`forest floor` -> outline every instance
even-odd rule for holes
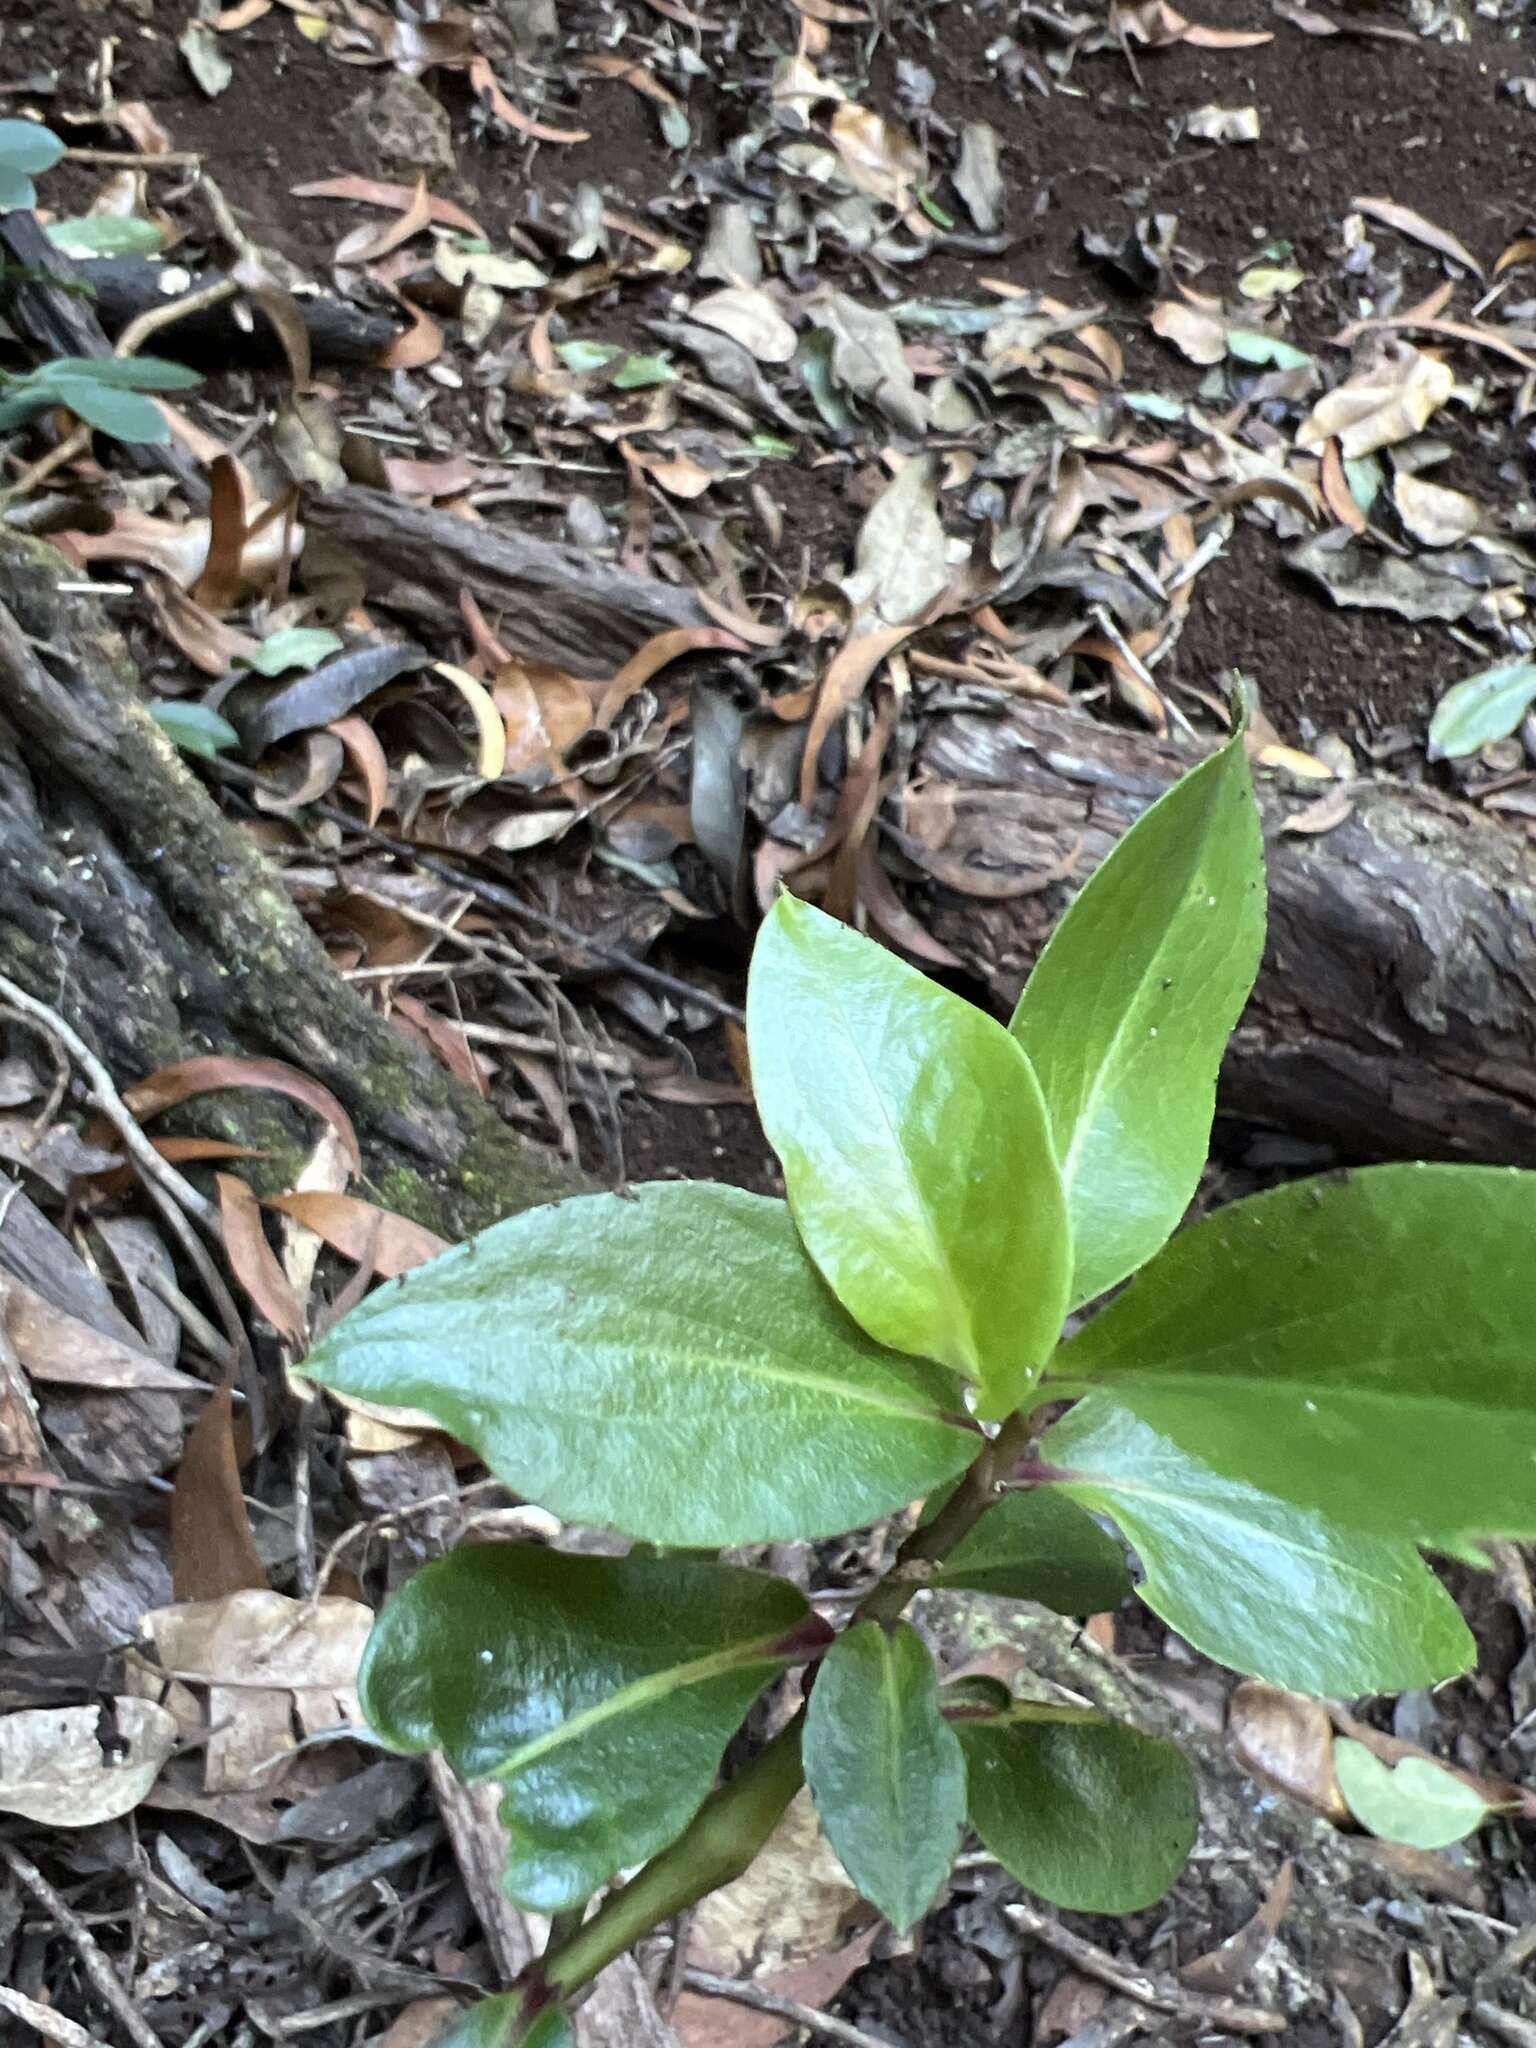
[[[0,21],[0,114],[40,117],[72,146],[37,201],[73,255],[228,269],[279,309],[204,347],[174,430],[203,486],[108,444],[49,471],[41,433],[9,441],[6,514],[57,539],[126,639],[148,688],[261,841],[342,971],[512,1121],[609,1182],[688,1175],[781,1189],[749,1099],[737,1013],[754,918],[784,878],[942,973],[957,964],[927,925],[935,901],[1038,891],[1041,877],[951,845],[957,790],[913,768],[926,716],[1044,700],[1201,748],[1228,725],[1239,677],[1256,692],[1255,765],[1295,788],[1300,832],[1330,830],[1352,777],[1432,781],[1536,834],[1536,666],[1493,704],[1453,685],[1530,657],[1536,367],[1536,33],[1520,0],[1204,0],[1195,22],[1170,6],[866,0],[515,0],[386,16],[352,0],[245,0],[198,20],[188,0],[11,0]],[[136,2048],[421,2047],[449,1998],[495,1973],[423,1771],[304,1726],[175,1631],[188,1598],[311,1592],[315,1548],[411,1509],[393,1547],[355,1542],[336,1568],[338,1693],[356,1612],[451,1535],[473,1504],[515,1514],[436,1438],[291,1422],[254,1450],[228,1422],[105,1483],[124,1395],[166,1398],[200,1340],[145,1274],[170,1258],[88,1134],[39,1163],[53,1072],[21,1054],[0,1064],[0,1148],[67,1256],[111,1242],[108,1292],[82,1262],[77,1322],[158,1354],[162,1379],[39,1373],[64,1392],[23,1423],[0,1402],[0,1498],[1,1710],[53,1717],[42,1753],[1,1759],[0,1889],[0,1986]],[[1198,2015],[1127,2000],[1018,1932],[986,1872],[970,1871],[915,1953],[869,1957],[834,1913],[797,1991],[901,2048],[1229,2038]],[[1536,2043],[1536,2001],[1506,1961],[1536,1923],[1530,1823],[1516,1814],[1455,1851],[1380,1866],[1417,1890],[1371,1980],[1314,1986],[1294,2041]],[[1518,1784],[1536,1783],[1536,1604],[1525,1559],[1509,1549],[1494,1576],[1453,1572],[1483,1655],[1474,1678],[1349,1720],[1353,1733]],[[439,546],[477,523],[709,598],[705,621],[631,633],[606,659],[551,596],[532,625]],[[1138,1610],[1096,1619],[1094,1640],[1344,1826],[1316,1709],[1242,1694]],[[93,1703],[110,1696],[129,1747],[145,1737],[121,1657],[149,1618],[168,1667],[206,1657],[211,1690],[172,1701],[179,1752],[127,1812],[7,1799],[5,1786],[67,1768],[49,1743],[98,1743]],[[1179,1904],[1086,1931],[1128,1961],[1175,1974],[1285,1896],[1258,1868],[1226,1925]],[[379,832],[494,874],[564,926],[517,947],[474,897],[383,845]],[[292,312],[319,294],[395,332],[378,360],[305,359]],[[1224,1195],[1331,1154],[1225,1125],[1210,1191]],[[773,2041],[760,2014],[692,2001],[688,2048]],[[322,1164],[280,1247],[348,1245]],[[1275,1991],[1252,1940],[1246,1997]]]

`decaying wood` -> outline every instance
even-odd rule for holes
[[[19,536],[0,535],[0,971],[65,1015],[123,1085],[177,1059],[208,1052],[269,1054],[289,1061],[332,1089],[356,1122],[372,1189],[384,1203],[455,1239],[514,1209],[573,1190],[578,1181],[562,1163],[518,1134],[425,1052],[406,1040],[341,981],[247,832],[225,818],[149,716],[124,650],[91,601],[57,591],[64,565],[50,548]],[[242,1090],[208,1098],[203,1113],[221,1135],[263,1147],[268,1175],[289,1179],[315,1129],[278,1098]]]
[[[1536,1165],[1536,849],[1467,804],[1391,781],[1361,781],[1350,787],[1351,815],[1325,834],[1290,837],[1281,827],[1303,804],[1259,773],[1269,871],[1270,932],[1264,970],[1224,1071],[1223,1102],[1237,1114],[1319,1137],[1347,1152]],[[925,775],[955,787],[955,829],[943,857],[1027,876],[1052,868],[1081,840],[1073,882],[1003,900],[981,900],[940,888],[924,913],[933,931],[1007,1008],[1072,890],[1193,756],[1055,708],[1028,705],[995,717],[957,712],[933,720],[917,757]]]
[[[711,623],[688,590],[605,564],[582,550],[404,502],[384,493],[357,486],[311,503],[305,512],[307,531],[352,551],[365,576],[368,593],[397,613],[442,627],[462,628],[460,593],[468,590],[512,652],[560,664],[581,677],[607,677],[646,639],[665,630]]]

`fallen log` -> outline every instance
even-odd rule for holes
[[[1269,866],[1270,926],[1264,969],[1223,1071],[1223,1104],[1241,1117],[1315,1136],[1357,1156],[1411,1156],[1536,1165],[1536,849],[1465,802],[1391,780],[1349,784],[1349,815],[1317,835],[1287,835],[1285,821],[1303,806],[1259,774]],[[1168,745],[1046,706],[1017,706],[998,716],[939,714],[924,732],[916,758],[924,776],[953,788],[955,826],[942,860],[987,870],[988,888],[1043,874],[1079,848],[1072,881],[1035,892],[982,900],[938,885],[924,920],[1006,1010],[1074,888],[1191,759]]]
[[[608,677],[646,639],[664,630],[712,623],[689,590],[607,564],[581,549],[524,535],[503,524],[494,525],[415,505],[375,490],[356,486],[310,502],[304,515],[309,535],[349,550],[364,573],[368,595],[397,613],[440,629],[462,626],[458,594],[466,590],[477,600],[494,630],[515,653],[563,665],[582,678]]]
[[[122,644],[92,601],[56,589],[67,565],[44,543],[0,533],[0,972],[65,1016],[123,1086],[167,1064],[202,1053],[265,1054],[287,1060],[333,1090],[357,1124],[370,1193],[448,1238],[461,1238],[507,1212],[572,1191],[580,1182],[559,1159],[519,1135],[425,1051],[406,1040],[339,978],[247,831],[224,816],[150,717]],[[314,1122],[275,1096],[237,1089],[204,1098],[198,1120],[217,1135],[262,1148],[257,1174],[288,1186],[315,1134]]]

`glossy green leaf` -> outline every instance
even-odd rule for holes
[[[368,1642],[358,1687],[366,1716],[386,1745],[411,1754],[440,1749],[462,1777],[500,1781],[510,1845],[507,1888],[526,1907],[553,1913],[578,1904],[623,1867],[641,1862],[677,1837],[711,1789],[723,1749],[765,1681],[827,1638],[797,1588],[769,1575],[692,1560],[617,1559],[565,1554],[533,1546],[497,1544],[460,1550],[421,1571],[387,1604]]]
[[[891,1512],[958,1474],[974,1455],[979,1438],[955,1410],[955,1385],[940,1369],[878,1350],[836,1304],[804,1253],[784,1204],[717,1185],[659,1183],[622,1195],[587,1196],[515,1216],[370,1296],[321,1341],[303,1368],[321,1383],[362,1399],[424,1409],[521,1494],[567,1520],[610,1525],[660,1544],[703,1547],[840,1533]]]
[[[910,1624],[899,1623],[889,1633],[876,1622],[864,1622],[843,1633],[822,1661],[810,1696],[803,1742],[804,1768],[824,1831],[856,1888],[901,1932],[915,1924],[931,1906],[956,1853],[966,1811],[966,1769],[958,1739],[940,1712],[937,1674],[929,1651]]]
[[[753,1084],[765,1131],[783,1164],[789,1202],[810,1254],[850,1313],[880,1343],[946,1364],[979,1384],[983,1415],[1006,1414],[1024,1398],[1057,1339],[1064,1314],[1070,1254],[1061,1188],[1040,1092],[1026,1058],[999,1023],[847,927],[786,893],[764,923],[754,951],[748,997],[748,1035]]]
[[[151,356],[117,357],[95,358],[61,357],[42,365],[34,375],[43,381],[82,380],[113,389],[164,392],[197,388],[203,380],[199,373],[182,364]]]
[[[1333,1761],[1339,1786],[1355,1818],[1375,1836],[1428,1851],[1448,1846],[1474,1832],[1495,1810],[1462,1778],[1428,1759],[1406,1758],[1390,1767],[1359,1742],[1342,1737],[1333,1743]]]
[[[57,248],[71,255],[101,257],[156,254],[165,244],[165,233],[155,222],[135,216],[101,214],[66,219],[49,224],[46,231],[49,240]]]
[[[1222,1664],[1295,1691],[1331,1695],[1400,1691],[1435,1684],[1472,1666],[1476,1646],[1454,1602],[1406,1538],[1365,1534],[1216,1472],[1134,1415],[1107,1392],[1096,1392],[1077,1405],[1044,1439],[1044,1456],[1079,1475],[1061,1489],[1116,1520],[1140,1556],[1146,1576],[1140,1593],[1149,1606],[1200,1651]]]
[[[1102,1529],[1089,1513],[1054,1485],[1005,1496],[990,1507],[926,1583],[928,1587],[972,1590],[1002,1598],[1035,1602],[1062,1614],[1082,1616],[1116,1609],[1132,1589],[1122,1545]]]
[[[36,200],[36,190],[31,177],[0,160],[0,212],[32,207]]]
[[[956,1724],[968,1767],[969,1818],[986,1847],[1021,1884],[1053,1904],[1074,1911],[1127,1913],[1151,1904],[1169,1888],[1186,1860],[1198,1828],[1198,1802],[1190,1767],[1175,1746],[1091,1714],[1019,1704],[999,1718],[960,1719]]]
[[[150,714],[174,744],[186,752],[208,759],[216,758],[220,751],[238,745],[240,736],[230,722],[206,705],[187,699],[154,699],[149,705]]]
[[[1075,1253],[1073,1304],[1091,1300],[1135,1270],[1167,1239],[1184,1214],[1206,1160],[1220,1059],[1258,971],[1265,925],[1262,843],[1241,732],[1174,786],[1138,820],[1083,888],[1052,935],[1025,988],[1010,1025],[1034,1064],[1048,1106],[1068,1199]]]
[[[428,2048],[573,2048],[573,2038],[563,2013],[556,2007],[547,2007],[530,2021],[526,2016],[526,1998],[522,1992],[509,1992],[482,1999],[454,2019],[431,2042]]]
[[[133,443],[159,443],[170,439],[170,428],[162,413],[151,400],[132,391],[112,388],[92,379],[54,376],[48,381],[51,400],[65,406],[90,426],[118,440]]]
[[[1059,1355],[1055,1369],[1069,1382],[1102,1384],[1156,1429],[1217,1471],[1360,1528],[1437,1543],[1466,1534],[1536,1535],[1536,1363],[1530,1280],[1536,1237],[1536,1175],[1498,1168],[1411,1165],[1376,1167],[1287,1185],[1216,1212],[1182,1234]]]
[[[53,168],[63,157],[67,145],[55,132],[38,123],[19,119],[0,119],[0,167],[18,173],[37,174]]]
[[[1513,733],[1536,699],[1536,663],[1522,659],[1479,672],[1453,685],[1439,700],[1430,723],[1428,745],[1430,759],[1461,758],[1474,753],[1483,745]]]

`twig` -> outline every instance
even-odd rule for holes
[[[93,1987],[138,2048],[163,2048],[162,2040],[137,2009],[91,1933],[38,1868],[11,1843],[0,1841],[0,1852],[18,1880],[69,1938]]]
[[[90,1100],[113,1125],[130,1157],[145,1179],[163,1192],[174,1205],[195,1217],[222,1242],[217,1210],[159,1154],[121,1098],[106,1068],[87,1044],[57,1012],[6,977],[0,975],[0,1000],[59,1040],[88,1079]]]
[[[1285,2015],[1268,2008],[1246,2005],[1227,1997],[1191,1992],[1169,1977],[1134,1969],[1025,1902],[1010,1902],[1003,1909],[1010,1922],[1066,1959],[1074,1968],[1145,2005],[1233,2033],[1262,2034],[1285,2032],[1290,2023]]]
[[[841,2019],[750,1983],[691,1968],[684,1971],[684,1983],[687,1989],[706,1996],[720,1998],[777,2017],[824,2038],[842,2043],[845,2048],[891,2048],[890,2040],[876,2037]]]
[[[147,171],[195,166],[203,160],[200,152],[188,150],[172,150],[149,155],[134,151],[122,151],[89,147],[70,147],[64,153],[64,159],[70,162]]]
[[[568,1044],[548,1037],[516,1031],[498,1025],[466,1021],[459,1026],[467,1039],[537,1056],[550,1056],[567,1059],[574,1065],[586,1066],[632,1078],[636,1070],[634,1060],[625,1054],[577,1044]]]
[[[58,2048],[108,2048],[102,2040],[48,2007],[44,2006],[5,1986],[0,1984],[0,2010],[12,2014]]]

